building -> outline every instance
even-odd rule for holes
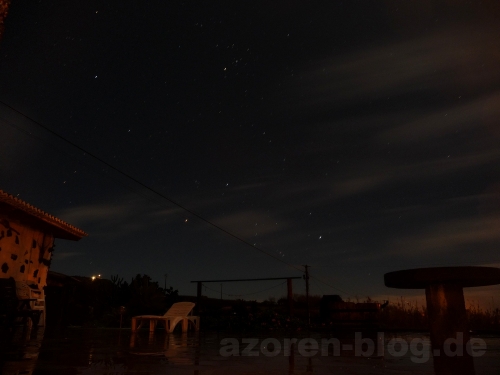
[[[17,283],[28,285],[32,289],[40,291],[43,298],[43,289],[46,285],[47,274],[51,263],[52,254],[54,250],[54,240],[57,238],[77,241],[88,235],[83,231],[21,200],[0,190],[0,278],[8,278],[13,277]]]
[[[0,0],[0,42],[1,40],[3,35],[4,27],[4,20],[7,16],[10,3],[10,0]]]

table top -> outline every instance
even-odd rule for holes
[[[470,267],[436,267],[411,269],[391,272],[384,274],[384,282],[387,287],[406,289],[422,289],[432,284],[453,284],[465,287],[476,287],[500,284],[500,269],[491,267],[468,266]]]

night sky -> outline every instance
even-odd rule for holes
[[[402,1],[178,1],[12,0],[0,48],[0,100],[17,111],[0,104],[0,188],[90,233],[79,242],[57,240],[51,270],[71,275],[119,275],[128,280],[137,273],[146,273],[163,286],[165,280],[182,294],[196,294],[196,287],[189,280],[301,276],[301,265],[310,264],[312,294],[339,294],[344,298],[416,298],[424,292],[387,289],[383,283],[384,272],[417,267],[481,265],[500,266],[500,3],[496,0],[478,2],[434,0]],[[285,295],[285,286],[274,282],[223,284],[227,298],[263,299]],[[21,114],[32,119],[160,193],[258,248],[242,243],[155,194],[50,133]],[[500,304],[499,287],[477,289],[465,296],[469,302],[481,300],[488,307]],[[203,291],[207,296],[220,297],[219,283]],[[295,280],[295,292],[305,293],[304,281]]]

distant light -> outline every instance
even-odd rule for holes
[[[102,276],[99,274],[98,277],[99,278]]]
[[[93,282],[96,278],[96,276],[93,276],[91,278]]]

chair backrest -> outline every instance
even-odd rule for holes
[[[175,316],[188,316],[190,312],[191,312],[195,305],[195,303],[189,302],[179,302],[173,304],[170,309],[166,312],[164,316],[166,317]]]
[[[16,287],[16,292],[18,299],[23,300],[32,298],[31,297],[31,289],[27,283],[26,281],[21,281],[17,280],[15,281]]]

